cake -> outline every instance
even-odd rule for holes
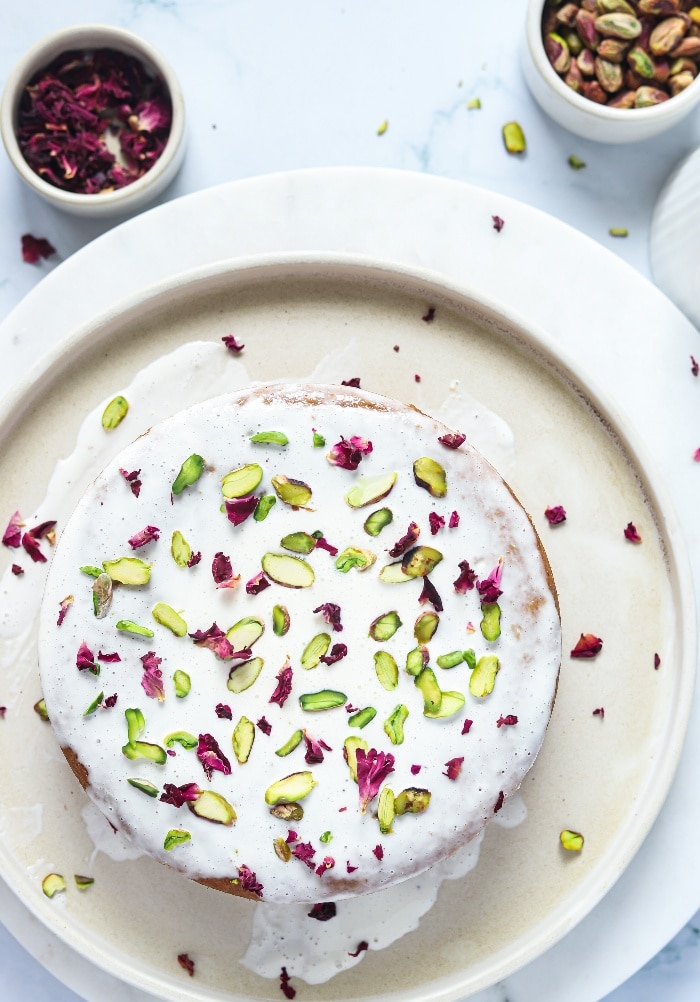
[[[96,806],[142,850],[192,879],[236,894],[276,902],[323,902],[374,891],[423,871],[475,837],[519,787],[543,743],[555,696],[562,648],[557,600],[549,564],[529,517],[503,479],[461,436],[416,409],[351,387],[272,384],[205,401],[155,426],[121,453],[86,491],[58,540],[42,604],[39,635],[40,675],[49,718],[68,763]]]

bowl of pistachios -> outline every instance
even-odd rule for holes
[[[700,0],[529,0],[523,58],[524,77],[535,100],[554,121],[583,138],[610,143],[627,143],[650,139],[676,124],[697,107],[700,100]]]

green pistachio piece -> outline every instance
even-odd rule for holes
[[[170,733],[166,736],[163,742],[167,748],[172,748],[176,743],[188,750],[192,750],[198,746],[198,738],[191,733],[183,730],[179,730]]]
[[[308,533],[301,531],[297,531],[283,537],[280,541],[280,545],[285,549],[306,555],[312,552],[316,546],[316,539]]]
[[[346,694],[335,690],[326,689],[313,693],[302,694],[299,698],[299,703],[302,709],[309,712],[321,711],[345,705],[347,698]]]
[[[275,751],[275,754],[280,757],[285,757],[291,753],[300,743],[303,737],[303,731],[298,728],[291,736],[285,744]]]
[[[104,618],[107,614],[111,605],[113,588],[112,578],[103,570],[96,578],[93,584],[92,589],[93,610],[95,618],[100,619]]]
[[[291,849],[286,840],[281,837],[273,838],[273,848],[278,858],[287,863],[292,857]]]
[[[226,474],[222,479],[222,493],[225,498],[230,499],[246,497],[252,494],[261,482],[263,475],[262,467],[254,462],[235,469]]]
[[[200,477],[204,469],[205,463],[204,459],[198,454],[192,454],[183,463],[175,479],[172,484],[171,490],[174,495],[178,495],[182,493],[185,488],[194,484]]]
[[[281,474],[272,478],[272,485],[279,499],[284,503],[294,508],[305,507],[312,496],[312,490],[305,482],[289,478]]]
[[[414,635],[419,644],[427,644],[433,637],[439,625],[439,616],[434,612],[423,612],[417,618],[414,625]]]
[[[351,715],[348,719],[348,724],[355,727],[364,728],[375,717],[377,712],[374,707],[369,706]]]
[[[273,631],[276,636],[285,636],[290,627],[290,616],[286,607],[282,605],[275,605],[272,610],[272,615]]]
[[[398,474],[394,472],[368,477],[361,477],[347,493],[344,498],[351,508],[359,508],[380,501],[390,493],[397,479]]]
[[[303,588],[310,587],[316,578],[312,567],[302,559],[285,554],[277,554],[269,552],[263,555],[261,564],[264,572],[271,580],[286,587],[295,588]]]
[[[500,624],[501,611],[498,603],[481,603],[482,618],[480,625],[481,632],[486,641],[494,641],[498,639],[501,633]]]
[[[49,719],[46,707],[45,699],[41,698],[33,705],[33,709],[44,722],[48,721]]]
[[[405,669],[408,674],[415,677],[418,676],[423,669],[427,664],[426,650],[422,647],[416,647],[407,654]]]
[[[251,648],[263,634],[265,629],[265,624],[260,618],[253,616],[246,616],[235,623],[226,633],[226,638],[231,644],[236,651],[240,651]]]
[[[104,573],[104,568],[88,565],[84,565],[79,568],[80,572],[92,577],[97,578],[100,574]]]
[[[102,690],[91,702],[88,706],[83,712],[83,716],[86,717],[92,715],[98,708],[102,702],[104,698],[104,693]]]
[[[51,873],[42,879],[42,891],[48,898],[52,898],[56,894],[65,891],[66,887],[66,883],[65,879],[61,874],[55,873]]]
[[[431,668],[426,667],[414,678],[414,683],[423,696],[424,702],[424,712],[436,713],[440,709],[442,698],[442,693],[437,682],[434,672]]]
[[[189,694],[191,687],[191,683],[190,676],[185,672],[178,669],[173,673],[173,681],[175,689],[175,694],[177,698],[184,698]]]
[[[175,530],[172,535],[171,542],[171,554],[178,567],[186,567],[192,556],[192,550],[190,546],[183,535],[179,530]]]
[[[464,661],[464,656],[463,651],[459,650],[438,656],[435,660],[439,668],[446,669],[453,668]]]
[[[125,715],[127,726],[128,742],[132,743],[142,736],[145,729],[145,719],[141,710],[137,708],[126,708]]]
[[[395,799],[395,810],[397,815],[402,815],[406,813],[422,813],[428,806],[431,799],[431,794],[429,790],[413,787],[409,787],[400,792]]]
[[[118,559],[103,561],[103,570],[109,575],[111,579],[125,585],[140,586],[149,583],[151,565],[139,558],[131,557],[122,557]]]
[[[157,764],[161,765],[165,764],[167,757],[165,750],[159,746],[149,742],[135,741],[122,746],[122,752],[129,760],[146,759],[152,761]]]
[[[385,583],[389,584],[404,583],[415,579],[405,573],[402,560],[383,566],[379,573],[379,579]]]
[[[395,799],[393,791],[388,787],[384,786],[381,790],[379,796],[377,810],[377,815],[381,834],[392,834],[392,825],[395,815]]]
[[[77,888],[82,891],[93,885],[95,881],[93,877],[83,875],[75,874],[74,876],[74,880]]]
[[[364,531],[370,536],[375,537],[379,535],[381,531],[393,521],[393,512],[388,508],[384,507],[373,512],[368,516],[363,525]]]
[[[126,417],[129,407],[127,400],[119,394],[108,403],[103,412],[101,420],[102,426],[105,430],[114,430],[122,421]]]
[[[441,464],[429,457],[422,457],[413,462],[413,471],[416,484],[429,492],[432,497],[443,498],[447,494],[446,473]]]
[[[297,803],[281,803],[271,807],[270,814],[284,821],[299,821],[303,819],[304,815],[303,807]]]
[[[239,764],[245,764],[251,752],[255,738],[255,726],[246,716],[241,716],[234,729],[232,737],[232,744],[234,753]]]
[[[244,662],[231,668],[227,683],[227,689],[233,693],[238,694],[246,690],[252,686],[260,674],[264,665],[264,660],[259,657],[254,657]]]
[[[272,444],[284,447],[290,442],[287,435],[282,432],[276,431],[263,431],[250,436],[250,442],[260,444]]]
[[[429,575],[443,558],[443,554],[439,551],[432,547],[426,546],[416,546],[407,551],[403,556],[402,561],[403,572],[410,578],[423,577]]]
[[[500,667],[498,656],[493,655],[485,655],[480,658],[471,674],[469,684],[469,690],[472,695],[478,698],[483,698],[491,693],[494,689],[495,679]]]
[[[376,641],[381,642],[385,641],[391,638],[403,624],[399,616],[395,609],[378,617],[370,624],[369,631],[369,636]]]
[[[159,788],[154,785],[150,782],[146,780],[135,778],[127,778],[127,782],[132,786],[152,798],[156,798],[160,792]]]
[[[319,837],[319,841],[324,844],[327,844],[331,842],[333,838],[331,831],[326,831]]]
[[[399,673],[397,664],[393,656],[388,651],[377,651],[374,655],[375,671],[379,682],[385,690],[390,691],[394,689],[398,684]]]
[[[584,842],[583,836],[579,833],[569,830],[562,830],[560,834],[560,842],[564,849],[571,851],[579,851],[583,848]]]
[[[324,436],[317,432],[313,431],[312,443],[315,448],[324,447],[326,444],[326,440]]]
[[[121,620],[116,623],[116,630],[135,636],[141,636],[147,638],[151,638],[154,636],[154,632],[148,628],[135,623],[129,620]]]
[[[440,707],[437,711],[432,711],[424,710],[424,716],[433,719],[443,719],[452,716],[463,708],[465,701],[465,697],[462,693],[455,691],[442,691]]]
[[[253,515],[253,519],[258,522],[264,521],[272,508],[276,504],[277,500],[276,495],[263,495],[257,502]]]
[[[481,102],[479,97],[475,97],[468,101],[466,106],[468,110],[480,110],[482,106]]]
[[[366,740],[358,736],[353,735],[346,738],[344,742],[344,756],[348,765],[351,778],[357,783],[357,752],[358,748],[362,748],[365,752],[369,752],[369,746]]]
[[[275,806],[282,803],[293,804],[306,797],[317,784],[309,770],[291,774],[272,783],[267,789],[264,796],[265,802],[270,806]]]
[[[197,816],[214,823],[230,826],[238,819],[233,807],[222,795],[210,790],[202,790],[195,801],[188,801],[187,805],[189,810]]]
[[[572,169],[577,170],[582,169],[586,167],[586,163],[580,158],[576,154],[571,154],[568,158],[567,162]]]
[[[322,657],[327,653],[331,643],[331,638],[329,634],[325,633],[320,633],[312,638],[306,646],[301,656],[300,662],[303,669],[309,670],[317,667],[320,662]]]
[[[177,637],[182,637],[186,635],[188,627],[184,619],[170,606],[159,601],[152,610],[152,616],[157,623],[166,627]]]
[[[399,704],[394,710],[384,723],[384,731],[394,745],[402,744],[404,740],[404,735],[403,726],[409,714],[409,711],[405,704]]]
[[[185,843],[191,839],[191,835],[188,831],[180,829],[172,829],[167,832],[164,841],[164,849],[167,851],[171,851],[178,846]]]
[[[512,121],[505,124],[502,128],[502,134],[504,143],[506,150],[509,154],[521,154],[525,152],[526,148],[526,139],[522,128],[517,121]]]
[[[346,548],[343,552],[338,555],[335,561],[335,567],[344,574],[353,568],[362,571],[367,569],[376,561],[376,556],[371,551],[350,546]]]
[[[476,655],[474,649],[468,649],[463,652],[463,659],[467,664],[470,670],[474,671],[473,670],[476,666]]]

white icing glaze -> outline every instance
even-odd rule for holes
[[[414,414],[304,406],[302,390],[287,390],[285,406],[263,405],[255,395],[246,402],[208,404],[140,439],[95,483],[64,532],[48,582],[41,623],[42,683],[60,743],[74,747],[90,772],[92,796],[115,822],[130,829],[137,845],[189,875],[231,877],[243,863],[257,873],[267,901],[334,899],[404,878],[456,848],[491,817],[499,790],[514,791],[532,762],[545,732],[560,655],[558,622],[529,521],[497,477],[477,455],[469,484],[463,483],[465,446],[457,454],[438,445],[434,422]],[[429,721],[422,716],[422,698],[403,671],[397,690],[386,693],[375,679],[372,656],[379,646],[395,653],[400,667],[413,646],[412,625],[418,613],[419,582],[390,586],[377,582],[374,572],[388,560],[385,553],[414,518],[423,528],[420,542],[442,547],[446,557],[430,577],[447,606],[431,650],[435,654],[472,646],[482,654],[488,645],[464,628],[480,619],[476,592],[456,598],[451,587],[459,561],[466,558],[483,578],[504,555],[503,636],[492,646],[503,664],[494,693],[479,703],[468,696],[464,711],[447,721]],[[375,705],[378,717],[360,734],[373,746],[396,755],[396,770],[387,781],[395,791],[420,784],[430,788],[434,799],[425,815],[397,818],[392,836],[381,836],[371,809],[363,816],[357,809],[357,789],[342,758],[342,739],[352,732],[343,708],[300,717],[297,695],[327,687],[341,689],[355,706]],[[231,777],[215,772],[210,786],[234,804],[239,818],[232,828],[216,825],[146,796],[125,783],[129,775],[164,783],[209,785],[194,752],[181,749],[161,767],[145,761],[131,762],[120,753],[126,736],[125,707],[140,706],[146,718],[145,740],[160,743],[171,730],[213,733],[232,766]],[[328,552],[317,550],[308,558],[317,575],[313,589],[294,591],[274,585],[257,596],[215,587],[209,570],[214,553],[224,551],[244,582],[257,573],[264,550],[278,551],[281,535],[302,528],[310,532],[321,527],[334,546],[365,545],[380,555],[373,570],[341,576]],[[333,747],[322,764],[310,766],[319,785],[303,803],[306,816],[292,827],[316,849],[315,862],[331,854],[337,866],[321,878],[295,859],[284,865],[272,852],[272,838],[286,835],[288,826],[268,814],[262,795],[269,781],[306,768],[303,744],[285,760],[273,753],[301,725]],[[266,659],[265,670],[252,688],[239,696],[226,691],[228,668],[211,653],[153,623],[150,610],[157,600],[183,611],[190,632],[218,623],[224,630],[244,615],[260,615],[268,629],[253,651]],[[295,512],[278,502],[265,522],[231,527],[220,513],[219,477],[230,469],[255,460],[265,468],[265,489],[276,471],[312,483],[314,512]],[[91,582],[77,568],[124,554],[154,561],[148,588],[119,588],[107,619],[92,617]],[[356,477],[399,468],[400,478],[387,501],[397,520],[375,541],[361,532],[364,519],[376,506],[355,513],[339,500]],[[297,661],[310,637],[328,627],[311,609],[329,600],[339,603],[346,630],[331,639],[348,643],[348,658],[305,673]],[[324,432],[329,446],[344,436],[357,435],[373,440],[374,451],[354,474],[328,465],[324,449],[311,449],[311,428]],[[417,440],[418,431],[448,471],[449,496],[437,502],[413,484],[410,463],[429,448]],[[231,730],[241,713],[254,721],[264,714],[274,727],[270,738],[258,731],[249,763],[240,767],[231,753]],[[215,469],[169,504],[170,486],[184,457],[199,451]],[[147,698],[141,687],[141,656],[152,649],[161,657],[167,695],[163,704]],[[75,669],[76,652],[83,639],[94,652],[120,650],[122,663],[103,666],[100,678]],[[196,568],[178,569],[168,552],[172,530],[179,529],[203,558]],[[405,626],[381,646],[365,635],[370,620],[396,608]],[[393,748],[381,726],[399,701],[409,706],[405,745]],[[294,668],[293,692],[283,709],[268,702],[287,653]],[[291,444],[283,450],[248,443],[249,433],[270,428],[287,432]],[[269,612],[274,601],[288,605],[293,625],[285,639],[272,634]],[[431,509],[446,515],[458,509],[461,525],[431,538],[426,517]],[[123,617],[154,628],[156,637],[145,641],[117,633],[113,624]],[[158,525],[162,538],[131,554],[126,540],[147,524]],[[464,666],[438,673],[441,688],[467,692],[468,669]],[[183,701],[175,699],[170,679],[175,668],[185,668],[193,678],[193,692]],[[117,706],[83,718],[83,711],[100,690],[120,693]],[[163,837],[170,828],[187,828],[193,840],[169,853],[163,850]],[[133,498],[117,467],[142,470],[142,496]],[[466,763],[457,784],[442,775],[446,760],[464,754]],[[77,598],[60,629],[55,626],[59,603],[70,592]],[[540,596],[544,604],[535,617],[524,614],[523,596]],[[216,717],[214,706],[221,701],[232,706],[234,723]],[[498,716],[517,713],[518,726],[497,728]],[[517,527],[495,530],[501,508]],[[469,735],[459,733],[466,716],[475,721]],[[381,864],[371,851],[381,841],[385,855]],[[334,841],[321,845],[318,837],[329,829]],[[358,867],[346,882],[345,860]],[[414,762],[424,767],[418,777],[409,772]],[[358,397],[350,390],[343,395],[348,404]]]

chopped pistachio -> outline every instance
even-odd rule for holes
[[[379,579],[385,583],[391,584],[400,583],[404,583],[415,579],[404,572],[402,559],[380,568]]]
[[[326,831],[319,837],[319,841],[324,844],[327,844],[331,842],[333,838],[331,831]]]
[[[440,710],[442,698],[442,693],[437,682],[434,672],[431,668],[426,667],[414,678],[414,683],[423,696],[424,702],[424,713],[429,712],[434,713]]]
[[[260,618],[253,616],[246,616],[236,622],[226,633],[226,638],[236,651],[240,651],[251,648],[262,635],[265,629],[264,623]]]
[[[384,135],[387,131],[389,126],[388,120],[383,120],[377,128],[377,135],[380,136]]]
[[[311,535],[303,531],[298,531],[284,536],[280,541],[281,546],[289,551],[306,555],[312,552],[316,546],[316,539]]]
[[[351,715],[348,719],[348,724],[355,727],[362,728],[366,726],[375,717],[377,712],[374,707],[369,706]]]
[[[483,698],[488,695],[493,691],[495,683],[495,679],[500,667],[499,658],[495,655],[483,655],[477,662],[476,666],[471,674],[469,684],[469,690],[472,695],[478,698]]]
[[[264,665],[264,660],[259,657],[254,657],[238,665],[233,666],[230,671],[227,683],[227,689],[233,693],[238,694],[246,690],[252,686],[260,674]]]
[[[127,782],[132,786],[152,798],[156,798],[161,790],[157,787],[147,780],[135,778],[127,778]]]
[[[272,477],[272,485],[279,499],[284,503],[294,508],[299,508],[307,505],[312,496],[312,491],[310,487],[302,481],[289,478],[281,474]]]
[[[163,742],[167,748],[172,748],[176,743],[188,750],[195,749],[198,745],[198,738],[192,733],[182,730],[171,732],[166,736]]]
[[[367,569],[376,561],[376,555],[368,550],[350,546],[341,552],[335,560],[335,567],[344,574],[353,568],[362,571]]]
[[[108,403],[103,412],[101,420],[102,426],[105,430],[114,430],[122,421],[126,417],[129,407],[127,400],[119,394]]]
[[[172,484],[171,490],[174,495],[178,495],[182,493],[185,488],[194,484],[200,477],[204,469],[205,463],[204,459],[198,454],[192,454],[183,463],[175,479]]]
[[[222,795],[210,790],[202,790],[195,801],[188,801],[187,806],[192,813],[211,822],[229,826],[238,819],[234,808]]]
[[[285,757],[291,753],[301,742],[303,738],[303,731],[298,728],[291,736],[285,744],[275,751],[275,754],[280,757]]]
[[[416,546],[409,550],[403,555],[402,562],[402,567],[403,571],[409,578],[422,577],[429,575],[443,558],[443,554],[435,548],[428,546]]]
[[[97,578],[100,574],[104,573],[104,568],[88,565],[84,565],[79,568],[80,572],[92,577]]]
[[[562,830],[560,834],[560,842],[564,849],[571,851],[579,851],[583,848],[584,842],[584,837],[579,833],[569,830]]]
[[[424,656],[424,649],[421,647],[416,647],[407,654],[405,669],[409,675],[415,676],[419,675],[427,663]]]
[[[467,102],[467,106],[466,106],[468,110],[477,110],[481,109],[481,102],[479,96],[471,99]]]
[[[86,717],[92,715],[98,708],[102,702],[104,698],[104,693],[102,690],[90,703],[87,708],[83,712],[83,716]]]
[[[278,837],[273,840],[273,847],[276,854],[283,862],[288,862],[291,858],[292,855],[290,847],[286,840],[281,837]]]
[[[397,664],[394,658],[389,652],[381,650],[374,654],[375,671],[378,679],[383,688],[389,691],[393,690],[398,684],[399,673]]]
[[[393,488],[399,474],[395,472],[376,475],[372,477],[361,477],[345,495],[346,502],[353,508],[359,508],[377,502],[387,496]]]
[[[252,749],[255,738],[255,725],[246,716],[241,716],[234,729],[232,737],[232,744],[234,753],[237,760],[241,765],[246,763]]]
[[[584,168],[587,166],[586,163],[577,156],[575,154],[571,154],[568,158],[568,163],[571,168],[575,170],[579,170]]]
[[[422,457],[413,462],[414,479],[417,485],[427,490],[432,497],[443,498],[447,492],[446,473],[441,464],[429,457]]]
[[[159,601],[152,610],[152,616],[157,623],[166,627],[177,637],[182,637],[186,635],[188,627],[184,619],[170,606]]]
[[[92,588],[93,611],[95,618],[100,619],[104,618],[107,614],[111,605],[113,588],[112,579],[108,573],[103,571],[95,578]]]
[[[404,740],[404,735],[403,726],[409,714],[409,711],[405,704],[398,704],[394,710],[384,723],[384,731],[394,745],[402,744]]]
[[[329,634],[325,633],[320,633],[312,638],[306,646],[301,656],[300,662],[303,669],[309,670],[317,667],[320,662],[322,657],[327,653],[331,643],[331,638]]]
[[[222,479],[222,493],[225,498],[229,499],[242,498],[251,495],[261,482],[263,475],[262,467],[254,462],[235,469],[226,474]]]
[[[378,800],[377,815],[381,833],[386,834],[392,833],[392,823],[396,814],[395,809],[395,799],[393,791],[386,786],[381,789]]]
[[[384,507],[373,512],[368,516],[363,525],[364,531],[370,536],[375,537],[379,535],[381,531],[393,521],[393,512],[388,508]]]
[[[253,515],[253,519],[258,522],[264,521],[270,511],[277,501],[276,495],[263,495],[257,502]]]
[[[42,891],[48,898],[52,898],[55,894],[65,891],[66,887],[66,883],[65,879],[61,874],[55,873],[51,873],[42,879]]]
[[[498,603],[481,603],[482,618],[480,624],[481,633],[486,640],[491,642],[496,640],[501,636],[500,621],[501,611]]]
[[[136,636],[141,636],[147,638],[151,638],[154,636],[154,632],[148,628],[135,623],[129,620],[119,620],[116,624],[116,630]]]
[[[302,559],[285,554],[277,554],[269,552],[262,556],[262,568],[265,574],[273,581],[286,587],[295,588],[303,588],[310,587],[316,578],[312,567]]]
[[[609,230],[609,235],[613,237],[620,238],[626,238],[629,234],[628,228],[618,227],[611,227]]]
[[[369,630],[369,636],[374,640],[380,642],[386,641],[392,637],[403,624],[397,612],[393,610],[374,619],[370,625]]]
[[[284,636],[288,632],[290,625],[290,616],[286,607],[278,604],[273,607],[272,611],[273,631],[276,636]]]
[[[43,721],[48,721],[49,719],[46,707],[45,699],[41,698],[33,705],[33,709],[37,714]]]
[[[476,655],[473,649],[468,649],[463,652],[463,659],[467,664],[470,670],[473,670],[476,666]]]
[[[406,813],[422,813],[428,806],[431,799],[431,794],[429,790],[414,787],[410,787],[401,791],[395,798],[395,809],[397,815],[402,815]]]
[[[167,832],[164,841],[164,849],[167,851],[171,851],[178,846],[185,843],[191,839],[191,835],[188,831],[180,829],[172,829]]]
[[[289,439],[285,433],[277,431],[263,431],[250,436],[250,442],[260,444],[272,444],[284,447],[289,443]]]
[[[267,789],[264,796],[265,802],[270,806],[275,806],[284,803],[290,804],[295,803],[307,796],[317,784],[310,770],[293,773],[272,783]]]
[[[146,759],[152,761],[157,764],[162,765],[167,761],[167,755],[164,749],[157,745],[149,742],[135,741],[122,746],[122,752],[129,760]]]
[[[362,748],[365,752],[369,752],[369,746],[366,740],[358,736],[353,735],[346,738],[344,742],[344,752],[350,773],[352,779],[357,783],[357,752],[358,748]]]
[[[312,443],[315,448],[324,447],[326,444],[326,440],[324,436],[317,432],[313,430],[313,436]]]
[[[299,804],[294,802],[288,803],[284,802],[272,806],[270,810],[270,814],[284,821],[299,821],[303,819],[304,815],[303,807]]]
[[[124,711],[127,724],[128,743],[132,743],[142,736],[145,729],[145,719],[141,710],[137,708],[128,708]]]
[[[171,542],[171,554],[178,567],[187,567],[192,555],[192,550],[190,546],[183,535],[179,530],[175,530],[172,535]]]
[[[459,650],[438,656],[436,660],[438,667],[445,669],[453,668],[464,661],[463,651]]]
[[[506,149],[509,154],[521,154],[525,152],[526,148],[526,141],[524,133],[519,123],[514,121],[505,124],[502,129],[503,140]]]
[[[117,559],[104,561],[103,568],[112,580],[125,585],[140,586],[149,583],[151,565],[137,557],[122,557]]]
[[[439,625],[439,616],[434,612],[423,612],[417,618],[414,625],[414,635],[419,644],[426,644],[432,639]]]
[[[424,715],[429,718],[434,719],[443,719],[451,716],[458,712],[463,708],[465,701],[465,697],[461,692],[453,691],[443,691],[441,695],[441,700],[439,709],[435,711],[424,709]]]
[[[189,694],[191,686],[190,676],[185,672],[179,669],[173,673],[173,680],[175,688],[175,695],[179,698],[184,698]]]
[[[339,691],[327,689],[312,693],[302,694],[299,698],[299,704],[303,710],[310,712],[322,711],[344,705],[347,701],[347,695]]]
[[[77,888],[82,891],[93,885],[95,881],[93,877],[83,875],[75,874],[74,876],[74,880]]]

